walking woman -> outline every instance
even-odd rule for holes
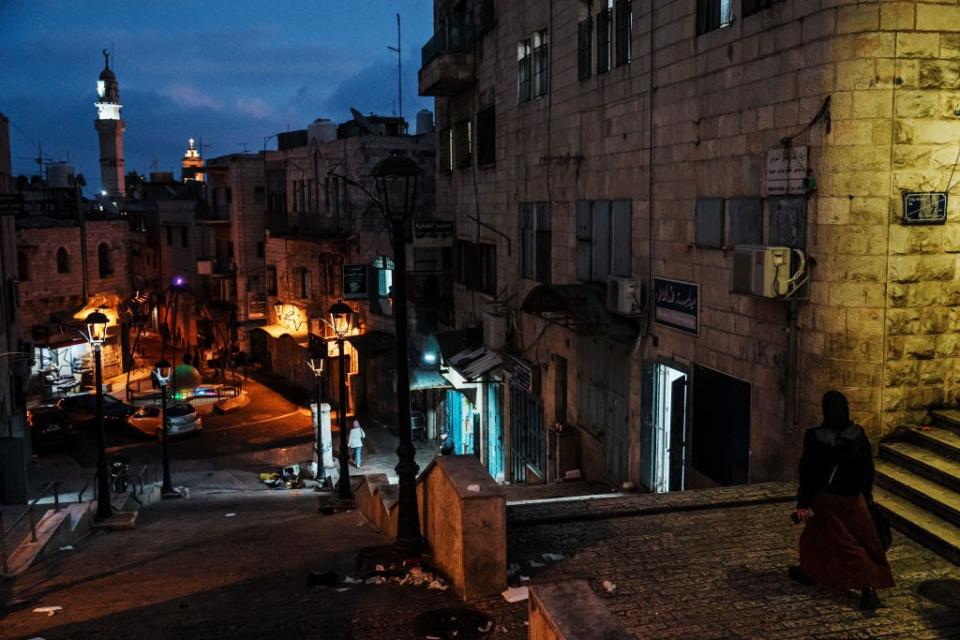
[[[892,587],[894,583],[890,567],[867,506],[872,500],[874,468],[870,444],[862,428],[850,421],[847,398],[838,391],[829,391],[822,398],[823,420],[821,426],[806,431],[799,469],[800,479],[795,519],[805,524],[799,543],[800,566],[790,568],[790,576],[800,582],[826,585],[840,589],[862,589],[860,608],[867,610],[875,609],[881,605],[875,589]]]

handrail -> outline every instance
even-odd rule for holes
[[[36,523],[34,516],[34,508],[41,498],[43,498],[52,487],[54,499],[54,508],[57,513],[60,509],[59,500],[59,487],[64,483],[60,481],[52,481],[44,484],[38,496],[34,498],[13,522],[10,526],[5,529],[0,529],[0,537],[4,541],[1,550],[3,557],[4,573],[6,573],[6,538],[23,519],[29,515],[31,531],[31,542],[37,542]]]

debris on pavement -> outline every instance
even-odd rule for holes
[[[541,555],[545,560],[555,562],[560,560],[564,560],[565,556],[561,554],[549,553],[545,553]]]
[[[359,584],[363,582],[364,581],[351,577],[348,576],[343,579],[343,582],[349,584]]]
[[[545,564],[537,561],[535,560],[530,560],[528,563],[531,568],[541,568],[545,566]]]
[[[226,515],[224,516],[228,518],[235,517],[236,515],[236,513],[232,512],[224,514]]]
[[[608,593],[612,593],[617,589],[617,585],[608,580],[603,580],[602,585]]]
[[[467,491],[479,493],[480,491],[480,485],[478,484],[471,484],[467,486]]]
[[[281,468],[279,472],[261,472],[259,475],[260,482],[274,489],[284,490],[285,489],[302,489],[306,487],[304,480],[305,475],[307,475],[307,471],[301,471],[301,466],[298,464],[292,464]]]
[[[482,637],[494,629],[494,621],[490,616],[478,610],[465,607],[452,607],[423,612],[416,618],[415,625],[418,636],[427,639],[445,640],[453,638],[460,638],[469,639]]]
[[[62,610],[62,606],[46,606],[42,607],[38,607],[33,610],[34,613],[45,613],[48,617],[55,615],[56,612]]]
[[[504,591],[502,593],[504,600],[509,603],[514,603],[524,601],[529,598],[529,588],[525,586],[519,587],[509,587]]]
[[[306,579],[307,586],[332,586],[338,584],[340,581],[338,574],[334,571],[328,571],[324,573],[314,572],[308,572]]]
[[[433,590],[440,590],[444,591],[448,590],[449,586],[444,584],[438,580],[433,580],[428,584],[427,588]]]
[[[63,545],[65,546],[60,546],[59,549],[61,551],[70,551],[74,550],[74,549],[73,545]]]

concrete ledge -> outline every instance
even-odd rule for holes
[[[528,640],[632,640],[633,636],[627,633],[619,622],[591,589],[586,581],[577,580],[568,582],[543,584],[530,587],[528,633]]]
[[[226,398],[213,404],[213,411],[218,414],[225,414],[244,407],[250,404],[250,399],[247,393],[244,391],[237,396],[230,398]]]

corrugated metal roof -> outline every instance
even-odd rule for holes
[[[477,348],[464,350],[449,358],[447,362],[464,378],[469,381],[473,381],[488,372],[500,366],[503,362],[503,358],[499,353],[484,346]]]
[[[410,391],[430,389],[442,389],[453,388],[453,385],[441,375],[437,369],[423,368],[417,368],[410,369]]]

